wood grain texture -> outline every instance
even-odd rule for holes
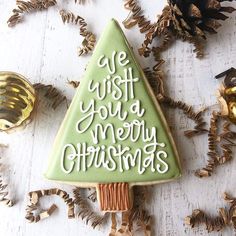
[[[71,10],[86,18],[90,28],[99,37],[107,21],[112,17],[121,22],[127,15],[121,0],[90,0],[89,4],[84,6],[74,5],[74,1],[60,1],[58,6],[47,11],[27,15],[22,23],[13,28],[8,28],[6,22],[16,2],[12,0],[1,0],[0,5],[0,71],[9,70],[21,73],[34,82],[53,84],[60,88],[71,100],[75,90],[66,84],[67,80],[79,80],[90,57],[77,58],[76,50],[82,40],[76,26],[62,25],[58,10],[64,8]],[[26,194],[30,191],[45,188],[59,187],[66,190],[71,190],[70,186],[63,186],[44,180],[43,173],[47,164],[47,158],[57,131],[67,108],[63,105],[54,112],[46,103],[41,103],[35,119],[25,130],[8,135],[0,133],[0,143],[9,144],[9,149],[0,152],[6,167],[5,177],[9,182],[12,190],[11,195],[18,203],[12,208],[8,208],[3,205],[0,206],[0,235],[8,236],[55,235],[59,236],[86,235],[107,235],[108,227],[93,230],[79,219],[67,220],[66,215],[66,207],[61,199],[51,199],[42,203],[47,207],[54,201],[59,208],[53,216],[37,224],[30,224],[25,221]],[[215,215],[219,207],[226,206],[221,198],[222,192],[236,189],[236,157],[228,164],[219,167],[216,174],[207,179],[198,179],[193,174],[195,169],[201,167],[206,163],[207,137],[203,135],[189,140],[183,136],[184,130],[191,128],[193,124],[179,111],[165,108],[165,114],[172,130],[178,147],[183,166],[183,177],[175,182],[163,184],[151,188],[150,204],[147,206],[155,217],[155,231],[152,235],[165,236],[185,235],[198,236],[207,234],[203,227],[193,230],[184,225],[184,217],[188,215],[196,208],[200,208]],[[206,118],[209,122],[210,110],[217,108],[215,92],[219,85],[219,81],[214,80],[214,76],[232,66],[236,67],[236,15],[232,14],[229,20],[224,23],[218,35],[209,37],[205,58],[201,60],[196,59],[189,44],[177,41],[163,56],[166,61],[165,70],[167,75],[168,95],[192,104],[198,109],[206,106],[211,108],[206,113]],[[143,39],[137,28],[130,30],[124,30],[136,54]],[[147,15],[154,20],[156,16],[156,8],[161,10],[163,1],[142,1]],[[144,67],[153,63],[150,57],[146,60],[139,57],[141,63]],[[233,231],[229,229],[221,233],[212,233],[211,236],[222,235],[233,235]],[[230,194],[236,196],[236,190]]]

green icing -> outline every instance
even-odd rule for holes
[[[46,174],[46,178],[59,181],[64,181],[74,183],[93,183],[126,182],[138,184],[145,182],[150,182],[155,183],[168,180],[179,177],[181,174],[178,155],[176,149],[165,120],[142,71],[121,29],[115,20],[111,20],[100,39],[83,78],[70,107],[61,126],[54,144],[49,160],[49,164]],[[115,143],[112,142],[112,127],[107,128],[107,137],[102,137],[101,133],[98,134],[99,141],[96,145],[96,140],[93,140],[91,131],[95,132],[97,126],[102,125],[105,127],[113,125],[115,133],[125,125],[123,136],[128,133],[129,128],[134,127],[134,131],[133,135],[139,137],[137,141],[131,139],[131,132],[125,140],[119,140]],[[104,106],[114,105],[111,114],[116,110],[118,103],[122,106],[120,117],[127,115],[124,121],[120,120],[118,114],[112,116],[108,115],[107,119],[102,120],[100,116],[107,114]],[[90,149],[90,154],[83,158],[81,156],[81,163],[79,166],[78,149],[78,144],[86,144]],[[150,137],[150,142],[141,137],[145,132],[140,131],[140,137],[138,134],[138,127],[143,127],[144,123],[149,134],[157,130],[156,136]],[[95,84],[99,83],[101,95],[104,90],[104,85],[107,85],[107,93],[104,99],[98,99],[97,90],[89,91],[89,85],[94,88]],[[87,111],[82,112],[80,104],[83,103],[83,109],[87,109],[94,99],[95,105],[95,111],[102,109],[94,115],[94,119],[90,121],[92,108]],[[132,155],[137,154],[135,165],[133,167],[131,159],[127,162],[125,160],[131,153]],[[131,149],[119,156],[116,152],[120,146],[123,149],[127,148]],[[104,166],[99,166],[99,161],[103,160],[104,152],[106,157]],[[97,159],[92,155],[91,150],[95,153],[100,148]],[[110,72],[107,65],[101,66],[106,63],[106,58],[109,58]],[[133,105],[138,99],[140,102],[140,107]],[[157,142],[161,145],[145,146]],[[86,131],[82,133],[82,129],[86,129],[87,125],[89,127]],[[127,93],[126,87],[129,92],[129,98],[126,97]],[[150,156],[143,151],[150,151]],[[116,66],[115,73],[111,70]],[[132,97],[132,83],[133,85],[133,93],[134,97]],[[125,78],[130,81],[125,83]],[[137,124],[130,127],[131,123]],[[127,78],[124,76],[127,70]],[[67,150],[63,148],[67,145]],[[140,159],[139,152],[142,154]],[[100,61],[100,67],[97,65]],[[140,160],[142,164],[138,165]],[[134,82],[137,77],[138,81]],[[81,121],[78,126],[79,119]],[[98,167],[96,167],[96,159]],[[84,167],[88,168],[84,171]]]

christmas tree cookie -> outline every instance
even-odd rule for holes
[[[79,87],[57,135],[49,160],[46,178],[57,181],[83,187],[96,187],[101,210],[106,211],[125,211],[132,208],[132,187],[136,185],[144,185],[155,184],[178,178],[181,174],[178,154],[167,124],[159,106],[140,66],[136,60],[132,50],[119,25],[115,20],[111,20],[101,37],[99,41]]]

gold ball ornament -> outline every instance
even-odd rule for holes
[[[23,76],[19,74],[12,72],[0,72],[0,131],[8,131],[13,130],[18,127],[26,125],[29,122],[36,103],[36,95],[35,90],[32,84]]]

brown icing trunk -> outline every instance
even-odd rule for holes
[[[98,185],[100,204],[101,210],[104,211],[112,212],[119,211],[127,211],[131,209],[132,208],[132,204],[130,195],[130,191],[129,184],[127,183],[111,183],[107,184],[100,184]]]

